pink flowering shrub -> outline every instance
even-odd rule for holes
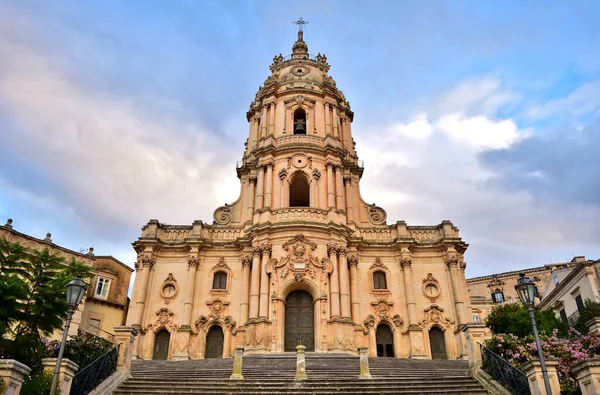
[[[113,344],[106,340],[100,337],[89,335],[81,331],[79,331],[78,335],[67,341],[65,345],[64,358],[67,358],[79,365],[80,370],[110,350],[113,346]],[[57,357],[60,349],[60,341],[57,340],[53,341],[44,341],[49,357]]]
[[[579,388],[570,367],[582,359],[600,357],[600,334],[582,334],[574,329],[570,329],[568,337],[562,338],[557,336],[558,331],[554,330],[552,335],[540,334],[540,341],[545,359],[558,361],[557,371],[562,394],[579,394]],[[486,341],[486,346],[517,368],[521,369],[525,362],[532,359],[537,359],[537,347],[533,336],[519,337],[509,334],[499,334]]]

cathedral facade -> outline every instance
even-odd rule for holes
[[[291,56],[276,56],[270,66],[271,73],[260,88],[247,113],[249,134],[242,160],[236,170],[242,186],[239,199],[216,209],[212,226],[196,220],[190,225],[165,225],[153,219],[143,227],[141,237],[132,244],[138,254],[135,283],[126,324],[139,328],[134,357],[145,359],[193,359],[231,356],[235,346],[245,346],[245,353],[278,353],[295,350],[302,343],[308,351],[356,353],[357,347],[368,347],[370,356],[455,359],[465,357],[461,328],[473,319],[465,280],[463,255],[468,245],[460,239],[458,229],[448,220],[432,226],[408,226],[403,220],[388,225],[384,209],[361,199],[359,186],[363,171],[352,136],[353,113],[345,97],[328,73],[330,68],[325,55],[310,56],[300,28]]]

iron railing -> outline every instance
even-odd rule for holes
[[[116,371],[119,351],[119,345],[117,345],[84,368],[75,374],[71,389],[71,395],[86,395]]]
[[[530,393],[529,385],[527,377],[525,373],[515,367],[479,342],[482,356],[482,369],[512,394],[519,395],[529,395]]]
[[[581,311],[577,310],[567,318],[568,325],[572,328],[573,327],[578,323],[580,316],[580,312]]]

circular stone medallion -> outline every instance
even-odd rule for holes
[[[305,155],[301,154],[297,154],[292,157],[292,165],[297,168],[305,168],[308,163],[308,159]]]

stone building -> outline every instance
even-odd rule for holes
[[[543,310],[550,309],[554,311],[557,317],[567,322],[572,327],[578,322],[581,311],[583,310],[585,301],[590,300],[596,302],[600,302],[600,260],[588,260],[583,256],[578,256],[573,259],[570,265],[552,272],[551,281],[548,282],[544,291],[544,296],[542,300],[539,304],[539,308]]]
[[[536,285],[536,296],[535,305],[539,305],[546,292],[546,289],[554,273],[563,269],[572,267],[580,258],[576,257],[570,262],[565,262],[549,264],[543,266],[476,277],[467,279],[467,287],[473,314],[473,321],[479,323],[483,323],[494,307],[506,303],[515,303],[519,301],[515,286],[520,274],[523,273],[531,279]]]
[[[10,218],[6,224],[0,227],[0,237],[7,239],[10,243],[17,243],[35,250],[42,250],[46,248],[52,253],[58,253],[67,262],[73,259],[84,262],[94,268],[95,275],[89,282],[88,292],[74,314],[69,331],[69,336],[75,336],[80,329],[113,341],[113,327],[119,325],[123,325],[126,320],[128,301],[127,294],[133,269],[127,266],[112,256],[98,256],[93,254],[93,248],[88,249],[87,253],[77,252],[53,243],[50,232],[45,238],[41,239],[16,231],[13,227],[13,222]],[[63,331],[59,330],[52,335],[51,339],[61,339]]]
[[[193,359],[230,356],[235,345],[243,345],[247,353],[282,353],[303,344],[309,351],[355,353],[358,346],[367,346],[371,355],[420,358],[460,358],[464,356],[461,327],[473,319],[465,280],[463,255],[468,245],[460,238],[458,229],[448,220],[432,226],[409,226],[403,221],[387,224],[384,209],[361,199],[359,186],[363,171],[352,136],[353,111],[331,76],[326,55],[310,55],[301,29],[290,56],[275,55],[268,76],[254,98],[246,115],[250,128],[241,163],[236,168],[242,191],[236,201],[215,209],[213,225],[196,220],[190,225],[167,225],[151,219],[142,229],[142,235],[133,245],[137,253],[136,276],[127,324],[139,328],[135,356],[144,359]]]

